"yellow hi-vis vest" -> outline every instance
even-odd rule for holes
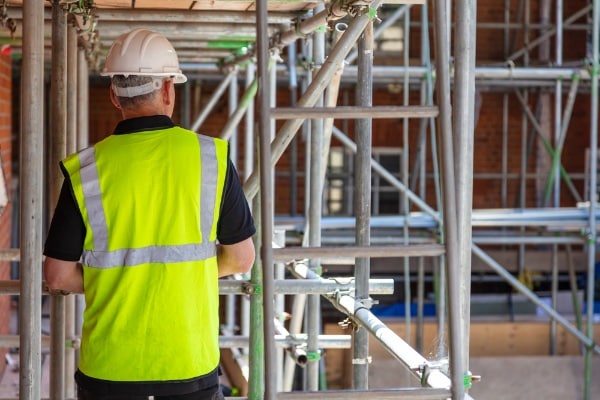
[[[216,257],[216,231],[228,160],[228,147],[225,141],[200,135],[178,127],[111,136],[93,146],[65,159],[62,163],[70,178],[74,194],[85,224],[86,233],[82,258],[86,308],[84,314],[79,370],[89,377],[114,381],[168,381],[194,378],[212,372],[219,364],[218,327],[218,275]]]

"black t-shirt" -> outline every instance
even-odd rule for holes
[[[44,255],[66,261],[78,261],[82,253],[86,229],[79,209],[76,202],[68,175],[61,164],[61,168],[65,177],[54,214],[49,229],[44,248]],[[228,245],[240,242],[252,236],[256,232],[253,219],[244,195],[241,184],[234,165],[229,159],[226,175],[220,215],[217,225],[217,240],[222,244]],[[170,382],[111,382],[90,378],[78,371],[76,375],[77,384],[82,388],[96,393],[138,395],[168,395],[183,394],[201,390],[212,390],[218,382],[216,371],[207,375],[184,381]],[[118,124],[113,134],[133,134],[137,132],[174,127],[172,120],[166,116],[154,116],[130,119],[122,121]]]

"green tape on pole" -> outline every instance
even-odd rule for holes
[[[326,32],[327,30],[325,25],[321,26],[316,29],[315,28],[315,32]]]
[[[466,389],[470,389],[472,386],[472,376],[469,372],[469,374],[466,374],[463,379],[464,387]]]
[[[252,293],[256,295],[261,295],[262,293],[262,285],[255,284],[253,288],[254,292]]]
[[[368,10],[367,16],[372,20],[376,18],[377,16],[377,9],[373,8],[374,7],[369,7],[369,12]]]
[[[320,360],[320,353],[318,352],[307,352],[307,360],[310,361],[316,361]]]

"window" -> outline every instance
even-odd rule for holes
[[[326,179],[325,184],[324,215],[354,215],[354,169],[355,155],[345,148],[337,147],[332,147],[329,153]],[[402,197],[398,189],[393,186],[386,180],[380,177],[377,173],[372,172],[372,215],[397,215],[402,213]],[[402,148],[373,148],[372,157],[395,177],[401,180],[402,166]]]

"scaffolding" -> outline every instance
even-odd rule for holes
[[[250,52],[233,56],[220,66],[225,75],[202,112],[193,120],[187,104],[184,110],[192,130],[198,130],[227,90],[230,118],[219,136],[237,143],[239,125],[245,117],[244,192],[252,204],[259,231],[256,241],[258,259],[251,276],[220,281],[220,293],[227,296],[227,319],[220,343],[248,361],[248,399],[361,398],[466,399],[473,379],[469,366],[470,289],[472,254],[551,317],[553,326],[562,325],[581,343],[585,357],[584,399],[591,399],[591,359],[600,349],[594,342],[594,292],[597,234],[598,95],[600,0],[594,0],[565,18],[562,0],[540,1],[540,14],[548,18],[553,3],[555,22],[531,23],[530,0],[519,1],[517,22],[510,19],[512,1],[503,2],[504,22],[477,22],[475,0],[446,1],[403,0],[392,5],[376,0],[319,4],[302,19],[273,32],[267,1],[257,1],[255,16],[237,21],[256,25],[256,45]],[[72,380],[80,329],[81,299],[51,296],[51,337],[41,336],[42,256],[41,240],[44,221],[44,129],[45,9],[42,2],[23,0],[20,21],[22,28],[21,148],[20,249],[0,252],[0,260],[20,260],[21,280],[0,283],[0,294],[19,294],[19,336],[0,336],[0,345],[21,348],[20,400],[40,399],[41,347],[51,348],[50,399],[73,399],[75,391]],[[87,146],[90,52],[96,45],[80,35],[82,21],[67,10],[61,0],[52,1],[51,165],[77,149]],[[515,95],[523,114],[522,170],[518,177],[521,194],[517,208],[508,208],[507,123],[504,123],[501,182],[503,210],[473,210],[473,161],[478,89],[503,92],[503,119],[508,119],[509,94]],[[441,354],[449,360],[447,364],[430,361],[410,344],[384,325],[371,311],[372,295],[392,292],[393,282],[371,277],[370,258],[402,257],[406,331],[411,329],[410,259],[418,260],[418,326],[422,326],[424,259],[436,259],[435,273],[440,282],[436,305]],[[274,173],[284,152],[295,145],[299,132],[307,136],[306,210],[302,218],[276,219]],[[548,304],[484,250],[490,246],[516,245],[522,260],[528,244],[548,245],[553,255],[552,304]],[[577,326],[556,310],[559,246],[583,248],[586,255],[586,325]],[[333,137],[355,156],[353,218],[330,217],[322,214],[328,150]],[[584,91],[590,94],[590,136],[585,195],[580,195],[560,161],[577,93]],[[373,157],[372,121],[380,117],[404,120],[402,153],[409,155],[409,120],[419,120],[417,157],[410,172],[409,157],[402,157],[402,177],[395,176]],[[420,387],[389,390],[369,390],[370,334],[421,383]],[[528,130],[538,139],[551,160],[541,208],[526,208]],[[353,348],[353,390],[321,390],[322,348]],[[500,65],[475,65],[476,29],[503,30],[506,57]],[[375,43],[387,28],[403,23],[403,57],[401,66],[374,66]],[[381,219],[371,214],[372,172],[401,194],[401,214]],[[583,28],[591,33],[587,57],[575,65],[563,65],[563,32]],[[321,334],[321,301],[327,301],[348,317],[347,325],[358,329],[351,335],[330,336]],[[549,136],[536,111],[531,111],[532,87],[555,93],[554,132]],[[403,105],[373,106],[373,83],[401,82]],[[349,260],[354,267],[352,280],[323,277],[321,265],[332,259]],[[342,79],[353,79],[357,86],[356,105],[336,104]],[[529,53],[548,44],[553,36],[555,59],[543,66],[533,65]],[[275,90],[284,75],[294,98],[291,108],[276,107]],[[434,207],[425,200],[425,164],[431,162],[435,186]],[[297,70],[295,44],[300,41],[311,42],[303,56],[312,60],[311,68]],[[60,188],[58,169],[50,168],[48,203],[54,205]],[[409,57],[410,33],[416,25],[420,35],[418,66]],[[306,386],[304,391],[292,391],[291,381],[297,364],[305,368]],[[190,74],[216,73],[214,64],[182,63]],[[581,204],[577,207],[561,207],[561,181]],[[288,329],[282,324],[285,294],[295,296]],[[334,119],[356,120],[354,140],[334,123]],[[509,47],[514,29],[523,34],[523,48]],[[292,244],[281,230],[302,232],[300,243]],[[335,37],[329,49],[326,44],[324,27],[331,27]],[[237,93],[240,71],[246,69],[243,95]],[[140,21],[152,21],[156,14],[140,10]],[[375,228],[393,229],[393,235],[374,236]],[[412,21],[411,8],[419,8],[420,21]],[[288,66],[277,63],[287,53]],[[252,153],[255,143],[259,150],[257,161]],[[418,93],[418,107],[409,93]],[[338,233],[350,229],[353,238]],[[241,325],[241,335],[235,335],[235,325]],[[237,310],[238,295],[245,295]],[[284,121],[276,131],[275,120]],[[563,105],[563,89],[569,89]],[[372,23],[382,17],[379,28]],[[296,101],[297,86],[303,87]]]

